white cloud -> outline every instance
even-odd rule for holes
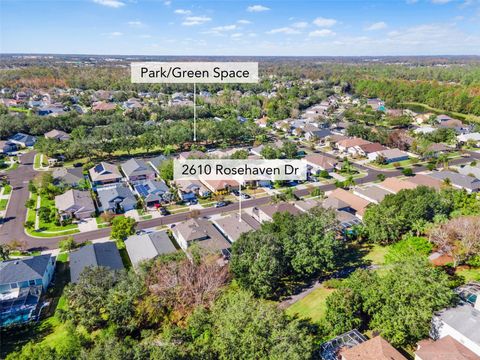
[[[115,32],[106,33],[102,34],[104,35],[112,37],[118,37],[123,35],[123,33],[122,32],[114,31]]]
[[[199,25],[203,24],[212,20],[210,17],[202,16],[187,16],[182,23],[182,25],[187,26],[192,26]]]
[[[153,37],[149,34],[144,34],[140,35],[140,38],[149,39],[147,38],[151,38]]]
[[[261,12],[270,10],[271,9],[267,7],[262,5],[251,5],[253,6],[248,6],[247,9],[248,12]]]
[[[176,9],[174,12],[174,13],[182,15],[190,15],[192,12],[190,10],[182,9]]]
[[[251,24],[251,21],[243,19],[241,19],[237,21],[237,23],[247,25],[247,24]]]
[[[383,29],[387,28],[387,24],[385,22],[381,21],[382,22],[378,22],[374,23],[367,27],[366,28],[365,30],[370,31],[380,30]]]
[[[298,34],[302,33],[298,30],[290,27],[281,27],[283,28],[279,28],[273,29],[267,32],[269,34],[275,34],[279,33],[288,34]]]
[[[233,24],[231,25],[219,26],[212,28],[212,31],[217,32],[232,31],[238,28],[237,27],[237,26]]]
[[[230,36],[233,38],[239,38],[243,36],[243,34],[241,33],[235,33]]]
[[[293,24],[292,23],[292,27],[297,28],[304,28],[308,27],[308,23],[306,22],[297,22]]]
[[[336,24],[337,22],[337,20],[329,18],[318,17],[312,22],[316,25],[320,27],[330,27]]]
[[[432,0],[430,1],[434,4],[445,4],[450,2],[454,0]]]
[[[128,24],[129,26],[134,27],[141,27],[145,26],[141,21],[135,20],[137,21],[129,21]]]
[[[125,5],[125,3],[121,1],[117,0],[93,0],[94,3],[104,6],[114,8],[119,8]]]
[[[309,33],[309,36],[312,37],[323,37],[334,36],[336,33],[329,29],[322,29],[320,30],[316,30]]]

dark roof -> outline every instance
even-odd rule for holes
[[[21,259],[14,259],[0,262],[0,284],[7,284],[15,282],[19,282],[33,280],[43,278],[49,261],[51,257],[50,253],[45,255],[34,256]]]
[[[70,269],[71,281],[74,283],[78,282],[80,275],[85,268],[91,266],[103,266],[111,269],[112,270],[120,270],[124,268],[121,257],[115,242],[105,242],[103,243],[97,243],[85,246],[75,251],[70,253]]]
[[[127,161],[121,165],[121,167],[126,176],[130,177],[131,176],[150,175],[154,173],[154,172],[143,160],[139,159],[132,158]]]

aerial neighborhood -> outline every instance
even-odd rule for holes
[[[61,84],[46,77],[40,87],[28,78],[16,80],[0,71],[0,325],[6,345],[0,356],[7,359],[42,359],[48,352],[52,358],[103,358],[99,354],[115,352],[115,359],[158,358],[178,359],[203,358],[249,358],[349,360],[400,359],[480,359],[480,108],[472,102],[466,109],[436,105],[414,98],[418,92],[413,81],[410,95],[392,95],[402,83],[384,83],[383,72],[407,72],[405,65],[369,62],[317,67],[314,62],[261,62],[262,82],[253,86],[197,85],[195,97],[190,86],[137,86],[128,82],[125,58],[55,57],[62,67],[45,57],[40,65],[28,58],[21,59],[26,68],[56,67],[65,79]],[[308,173],[304,180],[254,180],[241,183],[234,179],[174,179],[173,161],[200,159],[299,159]],[[20,328],[38,332],[38,326],[49,327],[49,333],[17,339],[13,334]],[[421,65],[440,75],[451,70],[425,62]],[[410,72],[429,78],[411,58]],[[260,350],[248,344],[247,335],[257,340]],[[7,59],[13,72],[19,59],[12,57]],[[193,139],[194,100],[197,135]],[[291,76],[288,67],[303,76]],[[104,67],[116,75],[105,76]]]

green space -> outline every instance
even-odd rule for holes
[[[63,231],[67,230],[71,230],[78,229],[78,224],[69,224],[64,226],[56,225],[54,221],[45,222],[41,217],[39,220],[39,231],[44,232],[42,231],[51,232],[59,232],[61,233],[56,235],[60,235],[65,234]],[[49,208],[54,211],[56,211],[55,206],[54,200],[49,199],[42,195],[40,202],[40,207],[45,207]]]
[[[369,263],[373,265],[383,265],[385,261],[385,256],[388,252],[389,246],[383,246],[375,244],[374,244],[365,249],[369,252],[367,252],[363,259]]]
[[[480,281],[480,268],[462,268],[458,270],[457,269],[456,274],[464,278],[466,283],[474,281]]]
[[[12,186],[11,185],[7,185],[4,187],[3,194],[3,195],[7,195],[11,193],[12,189]]]
[[[7,206],[8,202],[8,199],[1,199],[0,202],[0,210],[5,210]]]
[[[326,308],[326,297],[335,290],[321,287],[314,290],[309,294],[302,299],[294,303],[294,304],[287,308],[286,312],[290,315],[297,315],[301,318],[310,319],[314,322],[318,322],[322,319],[325,314]]]
[[[41,166],[41,154],[37,153],[34,158],[34,169],[39,169]]]
[[[475,122],[480,122],[480,117],[478,116],[460,113],[459,112],[449,111],[437,108],[432,107],[422,103],[414,102],[403,102],[398,104],[407,108],[417,112],[428,111],[432,112],[438,115],[443,114],[456,118],[463,120]]]

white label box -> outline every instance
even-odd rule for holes
[[[258,62],[131,62],[131,82],[134,83],[258,83]]]
[[[272,160],[233,160],[211,159],[189,159],[187,160],[174,160],[174,180],[234,180],[238,182],[260,180],[307,180],[307,164],[298,159]]]

